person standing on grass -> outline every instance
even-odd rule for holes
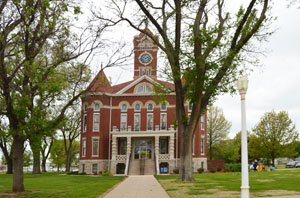
[[[258,171],[257,170],[258,163],[256,159],[253,164],[254,170],[254,171]]]

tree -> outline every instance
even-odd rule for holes
[[[41,149],[42,161],[42,172],[47,172],[46,167],[46,163],[48,158],[50,154],[51,149],[55,138],[54,133],[51,137],[45,136],[43,136],[42,141]]]
[[[65,121],[61,128],[61,131],[63,136],[64,144],[64,148],[66,159],[65,166],[66,164],[66,172],[68,172],[70,171],[72,154],[73,148],[73,144],[80,134],[81,122],[80,123],[81,117],[81,112],[75,109],[72,110],[74,111],[69,112],[69,113],[66,117]]]
[[[55,140],[53,143],[53,145],[50,152],[50,157],[51,163],[55,164],[57,168],[57,172],[59,172],[59,169],[65,164],[66,160],[65,160],[66,158],[64,150],[64,145],[63,140]]]
[[[281,111],[277,114],[276,111],[266,112],[262,117],[257,125],[253,129],[254,134],[258,137],[258,147],[261,154],[263,158],[271,159],[273,167],[275,158],[280,157],[292,157],[296,155],[295,149],[298,144],[298,139],[299,135],[295,128],[295,125],[293,124],[286,111]]]
[[[208,108],[207,117],[207,141],[208,143],[209,157],[211,161],[213,158],[213,151],[215,148],[215,144],[216,144],[222,140],[226,139],[228,134],[231,127],[231,123],[227,121],[225,117],[221,108],[212,106]]]
[[[74,10],[75,15],[80,13],[80,9],[74,2],[70,1],[26,0],[13,1],[3,0],[0,5],[0,89],[1,115],[5,115],[9,124],[9,132],[13,141],[13,160],[14,164],[13,169],[13,192],[24,192],[23,173],[23,165],[24,143],[27,138],[41,137],[38,132],[52,130],[63,120],[66,109],[86,91],[77,90],[79,83],[87,76],[84,72],[87,67],[84,63],[92,53],[94,49],[99,47],[97,39],[101,31],[86,37],[87,30],[86,28],[82,34],[78,36],[70,29],[72,25],[72,16],[65,14],[70,10]],[[61,109],[58,115],[48,122],[44,119],[50,109],[41,108],[41,104],[45,105],[44,101],[49,100],[50,96],[60,94],[64,85],[60,79],[64,79],[68,80],[74,78],[67,72],[75,73],[76,70],[77,83],[72,86],[76,91],[64,95],[66,100],[60,100],[61,104]],[[82,61],[76,61],[81,56],[87,53],[87,57]],[[34,152],[40,147],[34,146],[33,152]],[[38,138],[34,141],[40,141]]]
[[[234,93],[234,83],[238,75],[246,69],[243,65],[251,52],[256,51],[250,41],[262,40],[266,38],[267,34],[264,28],[271,18],[267,16],[269,0],[249,0],[247,7],[241,6],[237,13],[231,15],[227,11],[226,13],[224,0],[214,0],[188,1],[176,0],[172,1],[166,0],[161,1],[141,0],[130,1],[126,0],[121,1],[113,0],[109,0],[111,11],[115,15],[111,17],[95,13],[98,18],[103,21],[112,26],[124,21],[128,22],[131,27],[147,35],[162,50],[168,61],[169,67],[169,79],[172,80],[175,86],[176,102],[176,118],[178,121],[178,129],[180,133],[180,152],[179,175],[178,181],[189,181],[193,180],[192,173],[192,144],[193,136],[197,128],[201,115],[219,94],[229,92]],[[184,105],[186,100],[190,100],[193,104],[191,116],[189,120]],[[151,34],[148,30],[148,25],[156,31],[158,36]],[[135,10],[133,14],[128,13],[128,9],[132,10],[133,6],[138,6],[139,10]],[[143,21],[146,21],[146,28],[142,27]]]
[[[298,146],[295,148],[296,154],[295,158],[296,157],[300,157],[300,142],[298,142]]]
[[[32,155],[32,152],[28,151],[25,151],[24,154],[24,167],[28,167],[28,166],[32,165],[32,157],[31,159]]]
[[[2,117],[1,115],[0,128],[0,149],[2,150],[3,156],[5,160],[5,164],[7,165],[7,169],[6,174],[13,174],[13,151],[12,140],[11,136],[7,133],[8,128],[7,124],[4,122],[4,118],[2,121]]]

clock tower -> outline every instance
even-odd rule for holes
[[[152,78],[156,79],[157,75],[157,55],[158,47],[146,34],[142,33],[138,34],[140,35],[135,36],[133,41],[134,43],[134,79],[136,79],[144,75],[147,75]],[[149,29],[145,29],[149,34],[153,35],[153,34]],[[159,38],[155,36],[153,36],[157,39]]]

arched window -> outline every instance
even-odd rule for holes
[[[88,104],[84,104],[83,111],[86,112],[87,112],[88,106]]]
[[[145,93],[146,92],[152,92],[152,87],[148,85],[146,85]]]
[[[100,111],[100,104],[98,103],[94,103],[94,111]]]
[[[136,105],[135,103],[134,110],[136,111],[140,111],[141,107],[139,103],[137,103]]]
[[[126,112],[127,110],[127,104],[122,104],[121,109],[122,112]]]
[[[149,111],[153,111],[153,104],[151,103],[150,102],[147,106],[147,110]]]
[[[162,103],[161,106],[161,111],[166,111],[167,109],[167,107],[166,103]]]
[[[140,93],[144,92],[144,87],[145,86],[141,85],[137,88],[137,92]]]

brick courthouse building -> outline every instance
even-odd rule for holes
[[[80,172],[85,172],[89,174],[109,170],[114,174],[151,174],[172,173],[174,169],[179,166],[180,150],[180,139],[178,131],[174,128],[175,112],[175,99],[174,84],[157,79],[157,55],[158,47],[145,35],[142,33],[134,37],[134,73],[133,80],[117,85],[111,86],[104,72],[100,71],[91,83],[89,93],[82,97],[82,123],[80,145]],[[193,170],[196,171],[201,167],[207,170],[206,145],[206,118],[202,115],[197,132],[195,134],[193,142]],[[171,92],[163,102],[157,103],[153,96],[154,85],[158,83],[162,85]],[[186,101],[186,111],[189,112],[190,110],[188,101]]]

